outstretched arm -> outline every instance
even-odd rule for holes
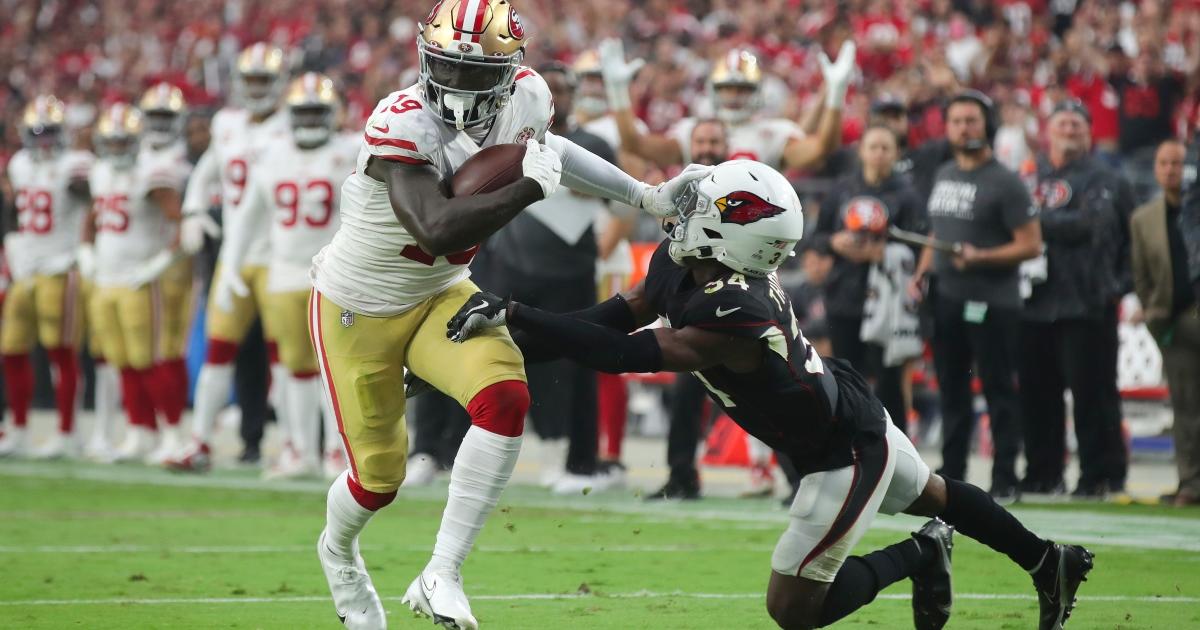
[[[681,163],[683,159],[683,150],[676,139],[667,136],[645,133],[638,129],[631,102],[630,83],[645,62],[639,58],[627,63],[621,41],[617,39],[607,39],[600,44],[601,68],[605,84],[607,99],[619,132],[621,149],[664,168]]]
[[[466,341],[475,331],[507,324],[511,330],[543,347],[555,348],[557,356],[568,358],[593,369],[608,373],[678,371],[694,371],[729,362],[745,363],[760,356],[761,349],[758,341],[693,327],[648,329],[633,333],[570,315],[554,314],[484,293],[476,293],[448,323],[448,337],[456,341]],[[635,313],[642,311],[641,323],[652,319],[639,297],[633,296],[631,300],[625,300],[625,329],[636,326],[638,322]],[[620,303],[613,299],[605,303],[609,309]]]
[[[642,209],[654,216],[662,217],[676,214],[675,200],[691,182],[707,176],[713,168],[692,164],[673,179],[654,187],[633,178],[616,166],[566,138],[547,132],[545,144],[561,156],[562,164],[562,184],[573,191],[614,201]]]
[[[655,317],[653,310],[644,298],[644,281],[625,293],[619,294],[592,307],[566,314],[568,317],[614,330],[623,334],[628,334],[654,321]],[[522,351],[526,364],[538,363],[564,358],[562,348],[555,343],[519,328],[509,328],[514,341]],[[448,335],[452,336],[456,332],[454,324],[458,317],[448,323]]]
[[[820,164],[841,144],[842,126],[842,111],[848,86],[856,67],[855,60],[856,48],[852,40],[842,43],[837,60],[831,63],[823,51],[819,57],[824,78],[824,106],[821,111],[819,124],[815,134],[791,139],[785,146],[783,160],[788,167],[802,169],[812,168]]]
[[[648,329],[630,334],[567,316],[554,314],[516,303],[509,303],[507,325],[560,348],[563,356],[597,371],[615,374],[631,372],[687,372],[701,370],[731,361],[743,361],[757,356],[761,350],[757,341],[722,334],[694,327]]]

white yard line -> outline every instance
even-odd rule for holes
[[[273,597],[168,598],[47,599],[0,601],[0,606],[138,605],[201,605],[224,604],[316,603],[331,601],[326,596],[279,596]],[[590,594],[570,593],[533,593],[473,595],[471,600],[488,601],[609,599],[666,599],[671,598],[694,599],[765,599],[764,593],[710,593],[674,591],[662,592],[642,591]],[[1079,600],[1085,602],[1118,602],[1172,604],[1191,604],[1200,603],[1200,597],[1181,597],[1080,595]],[[962,600],[1015,601],[1033,601],[1035,596],[1025,594],[985,593],[958,593],[954,598]],[[906,594],[881,594],[878,599],[907,601],[911,597]],[[400,601],[400,596],[381,598],[386,601]]]
[[[698,521],[708,524],[727,523],[730,529],[782,529],[788,518],[786,512],[763,503],[739,502],[734,509],[727,500],[693,503],[647,503],[622,494],[558,498],[531,494],[528,488],[514,486],[501,502],[514,508],[560,510],[578,512],[582,518],[617,518],[628,515],[632,524],[644,516],[659,522],[677,522],[691,526]],[[1146,515],[1119,515],[1090,511],[1086,505],[1078,511],[1058,511],[1017,508],[1014,512],[1030,529],[1045,537],[1092,545],[1132,548],[1200,552],[1200,520]],[[0,463],[0,476],[54,479],[77,479],[89,481],[153,486],[251,490],[309,494],[325,493],[328,483],[320,481],[271,482],[250,478],[234,478],[219,475],[195,476],[177,475],[140,467],[63,466],[24,462]],[[880,515],[871,527],[884,531],[907,532],[919,527],[920,521],[914,517]],[[402,490],[403,496],[418,500],[444,500],[445,486]]]
[[[55,554],[135,554],[139,553],[166,554],[260,554],[315,553],[315,547],[308,545],[191,546],[161,547],[150,545],[66,545],[0,546],[0,555]],[[772,545],[610,545],[580,544],[576,545],[533,545],[529,546],[477,545],[475,550],[485,553],[552,553],[575,552],[602,553],[683,553],[728,551],[767,552],[774,550]],[[364,551],[415,552],[428,553],[431,549],[431,545],[362,545]]]

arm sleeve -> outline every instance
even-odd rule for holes
[[[637,327],[634,315],[624,297],[619,294],[590,308],[566,314],[567,316],[608,328],[627,334],[634,331]],[[558,344],[550,342],[546,339],[517,328],[512,331],[514,340],[523,353],[526,364],[545,362],[565,357]]]
[[[546,144],[560,155],[562,160],[562,184],[574,191],[614,201],[635,207],[640,207],[642,196],[649,186],[624,173],[616,166],[567,139],[552,133],[546,133]]]
[[[662,351],[653,331],[646,330],[630,335],[618,330],[565,315],[552,314],[532,307],[516,304],[508,321],[508,326],[519,328],[549,344],[557,346],[563,356],[598,371],[615,374],[630,372],[656,372],[662,369]]]
[[[209,192],[219,180],[219,171],[216,157],[210,147],[200,158],[187,181],[186,193],[183,201],[182,210],[185,215],[203,213],[207,211],[210,204]]]

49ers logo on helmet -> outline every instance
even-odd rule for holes
[[[720,210],[722,222],[744,225],[785,213],[785,208],[773,204],[752,193],[744,191],[736,191],[714,201],[714,205]]]
[[[1039,207],[1047,209],[1056,209],[1066,206],[1070,201],[1072,197],[1072,189],[1066,180],[1048,180],[1040,183],[1037,187],[1034,194],[1035,201]]]
[[[886,230],[889,214],[887,209],[878,198],[867,196],[861,196],[850,199],[843,208],[843,223],[847,229],[856,232],[865,232],[880,233]]]
[[[524,30],[523,23],[516,11],[510,7],[509,16],[509,30],[512,37],[519,40],[524,38]]]
[[[438,0],[428,15],[425,21],[426,24],[431,24],[439,12],[445,0]]]

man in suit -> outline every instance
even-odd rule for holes
[[[1196,292],[1189,279],[1185,233],[1180,224],[1185,146],[1177,140],[1167,140],[1160,144],[1155,155],[1154,175],[1163,193],[1138,208],[1131,219],[1132,256],[1135,290],[1143,306],[1146,324],[1162,350],[1164,367],[1174,414],[1174,439],[1179,483],[1177,492],[1165,496],[1164,500],[1179,506],[1200,504],[1200,386],[1200,315]]]

